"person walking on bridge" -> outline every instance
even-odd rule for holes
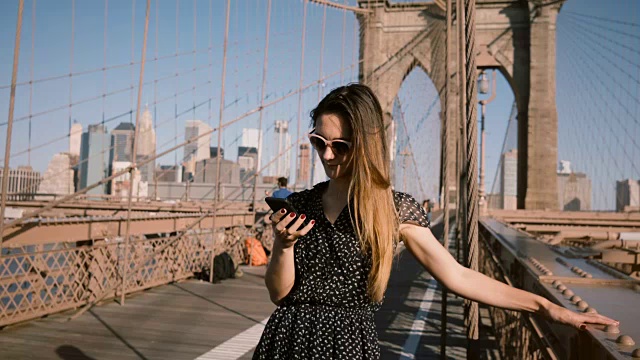
[[[292,193],[291,191],[287,189],[288,181],[289,180],[285,177],[280,177],[277,179],[278,185],[278,190],[274,191],[272,195],[273,197],[282,198],[286,198]]]
[[[565,309],[540,296],[514,288],[460,265],[432,234],[425,210],[410,194],[392,191],[390,177],[390,162],[382,110],[377,98],[368,87],[358,84],[350,84],[331,91],[311,113],[313,130],[309,134],[310,141],[317,151],[329,180],[318,184],[310,189],[291,194],[288,199],[298,213],[277,212],[271,216],[275,237],[272,256],[265,278],[271,300],[278,306],[268,321],[254,354],[253,359],[379,359],[380,352],[373,314],[381,307],[390,275],[395,249],[400,241],[435,278],[454,293],[477,302],[507,309],[537,313],[553,321],[580,328],[588,324],[613,324],[618,322],[598,314],[582,314]]]

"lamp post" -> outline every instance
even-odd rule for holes
[[[403,171],[403,182],[402,191],[405,192],[407,191],[406,186],[406,174],[407,160],[407,156],[412,156],[413,154],[407,149],[409,148],[405,148],[402,152],[399,153],[400,156],[403,156],[403,163],[402,167]]]
[[[496,95],[496,71],[493,69],[492,74],[491,94],[488,99],[480,100],[479,103],[481,107],[481,132],[480,167],[479,190],[479,206],[481,215],[486,215],[488,206],[486,197],[485,180],[485,172],[486,168],[485,157],[485,106],[494,100]],[[489,90],[489,82],[486,73],[482,71],[478,79],[478,87],[480,94],[487,94]]]

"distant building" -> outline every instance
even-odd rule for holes
[[[37,191],[39,194],[56,195],[66,195],[74,193],[74,179],[75,173],[73,169],[73,162],[72,155],[68,153],[59,153],[54,155],[49,164]],[[53,197],[45,196],[35,198],[38,200],[46,200],[51,199]]]
[[[69,154],[79,157],[80,153],[81,143],[81,138],[83,129],[81,124],[75,122],[71,127],[69,137]]]
[[[193,175],[193,183],[199,183],[216,184],[218,180],[217,173],[217,158],[210,158],[212,159],[207,159],[196,162],[195,171]],[[220,159],[220,183],[227,184],[240,184],[240,169],[238,164],[229,160],[224,159]]]
[[[106,127],[102,125],[89,125],[88,130],[82,134],[79,167],[79,179],[80,181],[78,191],[98,182],[107,176],[109,165],[109,160],[111,137],[107,132]],[[103,184],[88,191],[87,194],[101,195],[106,194],[106,186]]]
[[[561,174],[568,174],[572,173],[571,166],[571,162],[566,160],[560,160],[559,164],[558,173]]]
[[[311,155],[310,144],[304,143],[299,146],[298,162],[297,175],[296,185],[309,186],[310,174],[311,162],[310,157]]]
[[[275,176],[288,178],[290,174],[290,155],[291,137],[288,130],[288,122],[283,120],[279,120],[275,122],[275,149],[274,158],[276,159],[275,164]]]
[[[218,147],[210,147],[210,154],[209,158],[216,158],[218,155]],[[224,157],[224,149],[222,148],[220,148],[220,155],[223,159]]]
[[[502,162],[500,172],[500,180],[501,185],[500,190],[500,195],[502,199],[502,209],[511,210],[517,209],[517,176],[518,156],[518,152],[515,148],[502,154]]]
[[[640,211],[640,180],[625,179],[627,180],[617,181],[616,184],[616,211]]]
[[[262,179],[262,183],[265,184],[272,184],[274,187],[277,186],[278,181],[276,180],[280,177],[278,176],[263,176]]]
[[[197,162],[203,160],[210,158],[211,131],[213,130],[209,125],[200,120],[186,120],[185,135],[185,140],[197,139],[184,146],[184,160],[187,161],[192,158]]]
[[[182,167],[177,165],[160,165],[156,170],[155,176],[158,182],[182,182]]]
[[[256,154],[253,169],[260,169],[262,162],[262,155],[263,147],[262,149],[263,139],[262,134],[259,129],[249,128],[242,128],[242,136],[241,147],[249,148],[253,148],[256,150]],[[240,155],[240,148],[239,150],[239,157]]]
[[[591,210],[591,180],[583,173],[570,173],[557,173],[558,191],[558,201],[560,210],[569,211],[580,211]]]
[[[135,171],[125,173],[113,179],[111,183],[111,189],[110,194],[118,199],[123,200],[128,199],[130,186],[132,190],[133,201],[139,200],[148,196],[148,182],[144,181],[141,181],[141,175],[139,170],[133,170]],[[132,164],[129,162],[117,162],[112,163],[114,173],[122,171],[128,168]],[[133,180],[131,180],[130,174],[133,174]]]
[[[258,157],[258,149],[255,147],[244,146],[240,146],[238,149],[238,157],[237,161],[239,166],[240,172],[240,182],[243,182],[251,177],[257,171]]]
[[[154,182],[155,163],[155,159],[151,160],[156,155],[156,135],[153,126],[153,119],[151,113],[147,107],[142,114],[139,121],[138,138],[136,148],[137,155],[136,160],[142,182]]]
[[[21,166],[16,169],[9,169],[7,189],[8,194],[7,199],[13,201],[21,201],[34,200],[34,196],[37,192],[42,179],[40,172],[35,171],[29,166]],[[2,181],[5,168],[0,168],[0,186],[2,186]]]
[[[111,131],[112,138],[111,139],[111,146],[110,163],[116,162],[128,162],[132,161],[133,144],[134,140],[135,128],[134,124],[130,123],[123,123],[125,122],[119,124],[116,128]]]

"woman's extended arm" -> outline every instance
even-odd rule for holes
[[[310,221],[304,228],[299,229],[305,219],[304,215],[299,216],[293,225],[287,229],[286,227],[292,222],[296,215],[295,213],[287,214],[285,210],[274,214],[271,219],[275,238],[272,252],[272,256],[265,275],[265,282],[269,292],[271,301],[279,306],[283,298],[287,296],[294,284],[295,280],[294,245],[298,238],[307,234],[314,225],[314,221]]]
[[[416,258],[436,279],[453,292],[471,300],[502,308],[521,311],[534,312],[546,316],[552,320],[580,328],[587,324],[612,324],[618,322],[598,314],[580,314],[557,305],[542,297],[526,291],[515,288],[490,278],[480,273],[469,269],[459,264],[450,254],[435,238],[428,228],[403,223],[400,227],[401,236],[407,248]]]

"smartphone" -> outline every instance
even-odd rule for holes
[[[294,213],[298,214],[297,210],[296,210],[290,202],[283,198],[270,197],[266,197],[265,200],[266,202],[273,211],[275,213],[279,211],[284,208],[287,212],[288,213]]]

